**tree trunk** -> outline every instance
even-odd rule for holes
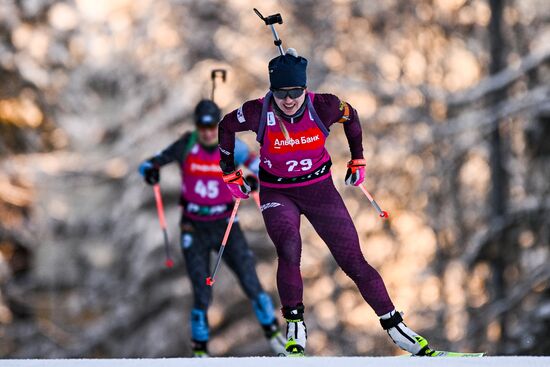
[[[500,120],[495,120],[490,138],[490,160],[492,184],[490,203],[491,207],[489,212],[491,217],[490,225],[497,225],[503,221],[506,212],[507,194],[507,178],[504,168],[502,142],[500,128]],[[489,26],[491,56],[490,75],[496,74],[504,68],[504,43],[502,27],[504,0],[489,0],[491,11],[491,20]],[[492,251],[490,251],[492,274],[492,280],[493,294],[496,301],[506,298],[504,272],[506,266],[504,257],[502,253],[506,250],[505,237],[501,231],[494,241]],[[506,98],[506,88],[489,95],[489,104],[496,109],[497,104]],[[500,336],[502,343],[498,343],[500,349],[505,342],[506,331],[505,326],[506,315],[504,312],[498,319],[500,330]],[[498,349],[497,353],[502,352]]]

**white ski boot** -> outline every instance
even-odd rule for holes
[[[274,355],[279,356],[286,356],[285,346],[286,342],[281,333],[275,314],[273,303],[271,298],[266,292],[261,292],[252,303],[255,314],[264,331],[264,334]]]
[[[304,311],[304,307],[302,303],[295,307],[283,307],[283,316],[285,317],[287,324],[287,341],[285,347],[287,356],[292,357],[301,357],[305,355],[305,351],[307,338],[307,329],[305,324],[303,315]]]
[[[394,310],[394,311],[380,317],[380,322],[384,330],[386,330],[391,339],[397,346],[413,355],[420,356],[430,356],[436,352],[429,348],[427,340],[406,326],[403,321],[402,315]]]
[[[279,356],[286,356],[286,351],[285,347],[286,345],[286,341],[282,334],[278,325],[277,320],[274,320],[273,324],[267,325],[262,325],[263,330],[267,340],[274,355]]]

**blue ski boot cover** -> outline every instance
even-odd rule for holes
[[[193,356],[203,358],[208,356],[207,344],[209,339],[209,330],[207,316],[205,310],[197,309],[196,308],[191,310],[191,324],[192,346]]]

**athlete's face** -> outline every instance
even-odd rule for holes
[[[274,97],[275,102],[280,109],[287,115],[292,115],[296,113],[300,107],[304,102],[306,94],[306,89],[304,89],[304,93],[302,93],[299,97],[295,98],[291,98],[291,96],[287,93],[286,97],[282,99],[275,96]],[[290,90],[300,88],[298,87],[287,87],[283,88],[280,88],[280,90]]]
[[[198,134],[198,138],[200,143],[205,146],[212,146],[218,144],[218,129],[217,125],[212,127],[201,127],[197,128]]]

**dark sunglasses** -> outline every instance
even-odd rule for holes
[[[300,97],[304,92],[305,88],[299,87],[300,88],[284,89],[273,89],[271,90],[274,96],[279,99],[284,99],[288,96],[292,99],[296,99]]]

